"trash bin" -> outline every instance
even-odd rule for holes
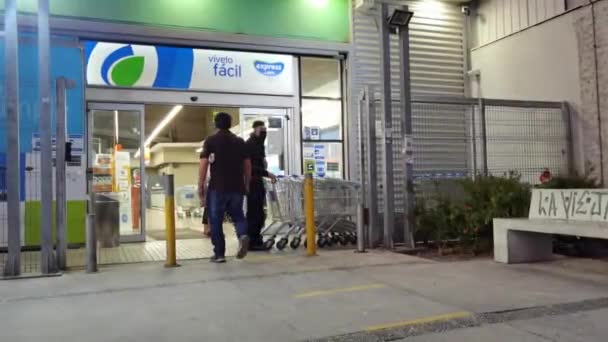
[[[99,247],[104,248],[118,247],[120,243],[120,213],[119,209],[120,203],[115,195],[111,194],[97,194],[95,200],[95,226]]]

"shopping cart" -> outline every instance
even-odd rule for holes
[[[354,182],[336,179],[321,178],[314,181],[315,218],[318,234],[317,244],[320,248],[327,247],[331,247],[338,244],[344,246],[351,244],[356,244],[357,240],[356,232],[357,230],[357,208],[359,204],[360,194],[360,185]]]
[[[335,179],[316,178],[314,182],[315,220],[318,235],[316,244],[320,247],[332,247],[338,245],[346,246],[350,244],[355,244],[357,240],[356,232],[357,208],[360,196],[360,187],[358,183]],[[271,217],[271,223],[262,230],[263,235],[268,236],[264,243],[265,248],[270,249],[276,244],[277,249],[282,250],[289,244],[292,249],[296,249],[301,245],[305,231],[304,190],[304,176],[290,176],[277,179],[277,183],[266,181],[268,207]]]
[[[281,235],[281,239],[276,244],[277,249],[282,250],[287,246],[289,238],[293,233],[301,230],[303,226],[303,185],[297,178],[291,177],[279,177],[275,183],[265,179],[265,186],[267,190],[267,201],[271,223],[262,229],[262,234],[271,236],[264,241],[264,247],[269,250],[274,246],[277,238]],[[302,239],[292,242],[292,248],[298,248]]]
[[[202,216],[200,206],[200,202],[197,191],[197,186],[193,185],[188,185],[177,188],[175,192],[176,212],[178,218],[182,219],[189,218],[198,218]]]

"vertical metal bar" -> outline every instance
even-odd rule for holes
[[[41,143],[41,169],[40,173],[41,183],[41,273],[46,274],[56,272],[56,267],[53,249],[53,242],[52,235],[53,223],[52,204],[53,206],[52,161],[51,112],[51,102],[50,91],[51,87],[50,78],[50,39],[49,16],[49,0],[38,0],[38,61],[39,83],[40,117],[40,124],[39,128]]]
[[[166,258],[165,267],[175,267],[180,266],[177,264],[176,247],[176,237],[175,214],[174,184],[174,175],[165,175],[164,178],[165,202],[165,207],[166,251]]]
[[[86,265],[87,273],[94,273],[98,271],[97,254],[97,244],[96,229],[95,225],[96,217],[95,193],[93,191],[93,169],[89,167],[87,170],[87,186],[89,193],[89,197],[87,209],[86,230],[86,246],[87,263]]]
[[[60,270],[66,270],[66,260],[67,244],[66,237],[67,233],[66,220],[67,213],[66,180],[66,162],[65,158],[66,150],[66,79],[61,77],[56,80],[56,161],[55,174],[56,190],[55,199],[56,203],[55,210],[56,211],[55,218],[57,248],[57,265]]]
[[[86,267],[87,273],[94,273],[98,271],[97,260],[97,243],[95,223],[95,195],[93,185],[92,150],[93,146],[92,142],[94,122],[94,111],[88,111],[86,116],[87,122],[86,128],[87,132],[87,154],[87,170],[86,174],[87,180],[87,189],[88,199],[87,204],[86,237],[85,244],[87,262]]]
[[[413,234],[415,221],[414,218],[414,183],[413,179],[414,167],[413,142],[412,109],[410,65],[409,28],[409,24],[399,28],[400,64],[400,69],[402,74],[400,78],[400,98],[402,117],[401,121],[403,138],[403,149],[405,168],[405,197],[404,220],[404,243],[406,247],[413,248],[414,246]],[[409,11],[408,6],[404,7],[405,12]]]
[[[307,173],[305,177],[304,190],[305,212],[306,243],[307,252],[307,256],[316,256],[316,250],[317,246],[316,241],[316,230],[315,215],[314,194],[314,190],[313,173]]]
[[[601,105],[602,98],[601,94],[599,60],[600,56],[598,54],[598,47],[596,11],[595,5],[596,1],[591,1],[591,10],[592,30],[594,58],[595,89],[596,98],[597,120],[600,164],[600,183],[601,187],[604,187],[606,182],[605,175],[604,143],[602,110]]]
[[[478,167],[478,159],[477,138],[478,140],[477,133],[477,111],[475,111],[475,106],[472,106],[473,109],[471,119],[471,124],[472,146],[472,152],[473,156],[472,163],[473,171],[472,178],[475,179],[478,175],[479,170]],[[481,118],[481,113],[483,105],[482,98],[478,94],[478,111]],[[480,90],[480,84],[478,81],[478,93]]]
[[[147,185],[147,177],[145,165],[145,157],[146,153],[145,146],[145,107],[142,104],[140,114],[140,134],[139,149],[144,152],[140,154],[139,158],[140,172],[140,190],[139,188],[140,196],[140,234],[145,237],[147,226],[146,212],[147,208],[147,193],[146,189]]]
[[[20,117],[19,108],[18,31],[16,0],[5,0],[5,69],[6,77],[5,81],[7,124],[7,172],[6,176],[7,188],[8,253],[3,275],[10,276],[19,276],[21,269],[20,262],[21,240],[21,191],[20,186],[21,182],[20,143]]]
[[[383,119],[384,131],[383,138],[384,152],[383,175],[384,225],[383,246],[387,249],[393,249],[394,213],[394,189],[393,166],[392,116],[391,74],[390,55],[390,41],[388,20],[388,5],[385,3],[381,3],[378,19],[381,46],[380,53],[381,98],[384,114]]]
[[[573,139],[574,135],[573,128],[574,130],[570,108],[568,102],[562,102],[562,116],[566,126],[567,151],[565,152],[569,155],[567,157],[568,169],[569,175],[573,175],[576,173],[576,169],[574,159],[574,143]]]
[[[365,109],[366,97],[367,95],[364,90],[359,97],[358,102],[358,119],[357,117],[358,132],[359,164],[359,178],[362,186],[361,197],[363,203],[366,204],[366,195],[364,187],[365,181],[365,144],[364,135],[363,118],[365,114]]]
[[[485,100],[481,98],[479,101],[480,105],[481,125],[482,144],[483,150],[482,158],[483,166],[483,172],[484,176],[489,176],[488,155],[487,147],[488,145],[486,113],[486,109]]]
[[[364,90],[358,100],[358,128],[359,156],[359,175],[361,187],[359,199],[357,205],[357,252],[364,252],[368,240],[365,233],[364,220],[364,211],[366,200],[366,193],[364,177],[365,177],[365,144],[364,137],[363,118],[365,111],[365,99],[367,95]]]
[[[377,217],[378,213],[377,168],[376,124],[374,96],[370,88],[366,87],[365,92],[366,96],[364,105],[368,112],[367,123],[367,136],[365,149],[367,162],[367,190],[368,224],[367,234],[368,240],[368,247],[371,248],[376,246],[378,242],[377,235],[378,221]]]
[[[462,21],[463,29],[463,75],[467,75],[467,74],[471,68],[471,55],[470,51],[471,39],[471,30],[470,9],[463,11]],[[465,79],[465,89],[464,93],[465,97],[472,97],[471,83],[469,79]]]

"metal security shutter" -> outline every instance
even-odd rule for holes
[[[407,5],[415,14],[410,25],[411,70],[413,99],[427,96],[464,97],[464,33],[463,16],[458,5],[451,3],[393,0],[387,2],[391,8]],[[433,139],[455,133],[457,137],[466,135],[465,113],[462,107],[445,107],[431,109],[427,106],[417,106],[414,102],[413,106],[415,162],[415,173],[425,173],[444,170],[467,169],[467,143],[456,144],[450,139]],[[363,91],[365,86],[369,86],[377,92],[380,85],[380,48],[378,26],[376,22],[377,8],[367,11],[353,10],[354,71],[352,73],[352,96],[355,97]],[[395,191],[396,200],[395,207],[397,211],[402,210],[404,194],[404,163],[401,154],[403,138],[400,131],[399,92],[399,50],[397,36],[391,37],[391,59],[393,110],[393,128]],[[377,152],[378,160],[378,170],[381,170],[383,144],[380,139],[384,133],[378,130]],[[351,159],[352,174],[359,175],[360,164],[358,156]],[[358,113],[358,102],[351,98],[351,113]],[[380,103],[376,107],[376,119],[382,116]],[[351,148],[358,149],[359,144],[352,138]],[[378,188],[381,197],[381,175],[379,171]],[[379,207],[382,211],[382,198],[379,199]]]

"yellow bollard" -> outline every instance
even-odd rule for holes
[[[173,175],[165,175],[165,217],[166,235],[166,260],[165,267],[175,267],[179,266],[176,261],[176,239],[175,216],[174,184],[174,179]]]
[[[307,247],[307,256],[316,256],[316,234],[315,219],[314,198],[313,179],[312,174],[307,174],[305,178],[304,187],[304,197],[306,229]]]

